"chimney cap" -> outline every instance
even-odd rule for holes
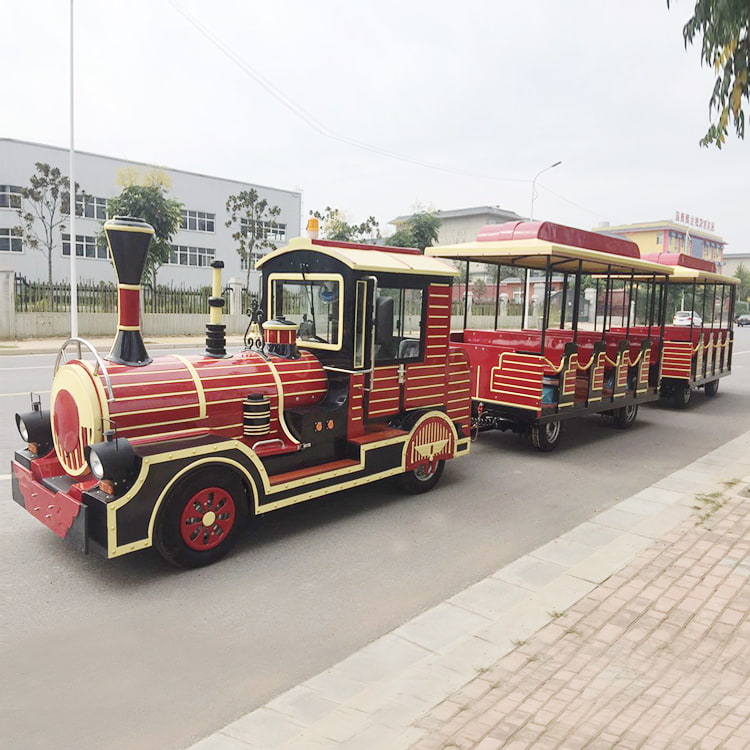
[[[120,216],[116,216],[107,220],[104,225],[104,229],[118,229],[128,231],[134,231],[147,233],[153,235],[155,232],[153,226],[141,219],[136,217]]]

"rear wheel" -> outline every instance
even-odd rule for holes
[[[438,482],[443,472],[445,464],[445,460],[440,460],[429,464],[425,464],[418,466],[414,469],[399,476],[399,480],[403,489],[411,494],[419,494],[431,490]]]
[[[685,385],[679,385],[675,386],[672,396],[672,403],[676,408],[683,409],[687,407],[690,402],[692,395],[692,390],[689,384]]]
[[[562,430],[562,423],[558,420],[553,420],[532,427],[530,433],[532,445],[538,450],[544,452],[548,452],[553,450],[559,442]]]
[[[205,566],[218,560],[230,550],[247,521],[248,513],[247,501],[242,481],[230,469],[221,466],[200,469],[179,480],[169,493],[157,517],[154,535],[154,545],[160,554],[171,563],[179,567],[190,568]]]
[[[626,429],[632,426],[636,419],[638,411],[638,404],[630,404],[614,411],[613,416],[613,423],[616,428],[621,429]]]
[[[705,383],[704,389],[705,395],[709,397],[713,397],[717,394],[719,387],[719,381],[718,379]]]

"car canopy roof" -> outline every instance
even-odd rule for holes
[[[570,273],[580,271],[587,274],[632,274],[670,276],[673,272],[671,267],[641,259],[637,245],[633,242],[549,222],[508,222],[500,225],[490,225],[481,229],[475,242],[426,248],[425,254],[429,256],[450,258],[455,260],[514,265],[526,268],[543,269]]]

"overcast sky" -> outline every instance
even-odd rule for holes
[[[538,178],[534,217],[581,227],[669,219],[679,210],[712,221],[732,252],[750,252],[749,200],[750,142],[732,136],[722,151],[698,147],[707,126],[712,73],[700,65],[698,47],[684,49],[681,30],[694,4],[691,0],[674,0],[669,11],[664,0],[348,0],[130,0],[126,3],[75,0],[76,147],[81,150],[303,192],[303,213],[333,205],[357,223],[374,214],[386,235],[394,231],[386,222],[419,206],[444,210],[493,204],[529,216],[533,175],[560,159],[562,164]],[[4,69],[0,84],[0,136],[68,147],[69,0],[2,1]],[[203,27],[198,30],[179,9]]]

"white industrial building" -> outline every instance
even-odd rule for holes
[[[210,285],[210,264],[215,258],[225,263],[224,279],[246,279],[246,270],[231,236],[237,227],[226,228],[227,214],[225,204],[229,196],[253,188],[273,206],[281,208],[275,227],[268,225],[267,236],[275,245],[284,244],[287,239],[300,235],[301,193],[290,191],[77,151],[75,157],[75,180],[88,197],[85,207],[85,216],[76,216],[77,253],[76,270],[79,280],[115,282],[112,268],[105,251],[97,246],[96,238],[106,217],[106,201],[122,192],[117,176],[122,169],[148,172],[156,168],[170,177],[168,196],[183,204],[183,224],[172,240],[173,252],[169,262],[161,267],[157,274],[158,283],[194,288]],[[0,267],[11,269],[28,280],[48,280],[47,256],[40,250],[25,246],[11,230],[21,223],[16,208],[20,200],[20,189],[29,185],[37,161],[59,168],[64,175],[69,174],[69,153],[67,149],[4,138],[0,138]],[[55,281],[68,281],[70,276],[69,235],[58,237],[53,259],[53,277]]]
[[[436,245],[450,245],[459,243],[475,241],[479,231],[483,226],[491,224],[499,224],[511,221],[520,221],[527,220],[513,211],[494,206],[483,206],[463,209],[442,210],[436,211],[436,215],[440,220]],[[389,222],[399,229],[415,215],[411,214],[397,217]]]

